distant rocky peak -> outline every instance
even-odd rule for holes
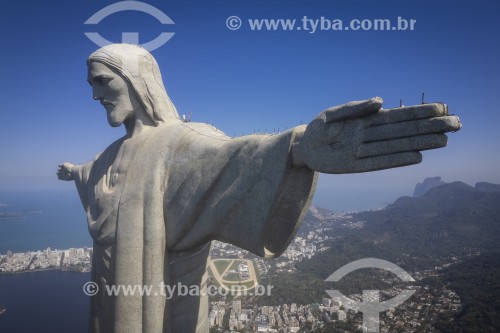
[[[476,191],[477,190],[483,192],[500,192],[500,184],[496,184],[485,182],[479,182],[475,184]]]
[[[429,177],[424,180],[423,183],[418,183],[415,188],[414,190],[413,197],[418,197],[422,196],[426,193],[431,189],[435,187],[447,184],[447,183],[441,180],[441,177],[437,176],[439,177]]]

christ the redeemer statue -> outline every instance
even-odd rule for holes
[[[97,50],[88,58],[88,80],[92,87],[93,97],[104,106],[109,124],[114,127],[125,125],[126,135],[113,143],[90,162],[84,165],[62,164],[58,171],[58,179],[75,181],[87,218],[94,249],[91,278],[99,287],[99,293],[91,298],[90,332],[109,333],[208,333],[208,296],[176,296],[170,299],[160,289],[162,285],[199,285],[203,293],[207,286],[206,270],[211,240],[227,242],[266,258],[277,257],[287,248],[302,220],[313,196],[318,173],[356,173],[404,166],[421,162],[421,150],[444,147],[448,141],[445,132],[458,130],[462,125],[456,116],[448,116],[445,104],[427,104],[414,107],[383,110],[381,98],[349,103],[325,110],[307,126],[299,126],[278,135],[252,135],[232,139],[207,124],[182,122],[165,90],[157,63],[150,53],[140,47],[127,44],[112,44]],[[106,285],[152,286],[154,291],[148,296],[138,294],[113,296],[106,293]]]

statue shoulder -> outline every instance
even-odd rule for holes
[[[205,138],[211,138],[217,140],[226,141],[230,139],[224,132],[218,129],[214,126],[206,123],[186,122],[177,121],[173,122],[168,122],[159,126],[158,130],[156,132],[159,136],[165,139],[180,138],[188,138],[186,137],[195,138],[201,136]]]

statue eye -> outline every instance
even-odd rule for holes
[[[98,80],[99,83],[101,84],[105,84],[111,81],[113,79],[105,77],[100,77]]]

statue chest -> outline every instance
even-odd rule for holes
[[[113,161],[108,165],[106,167],[106,172],[102,174],[102,178],[100,180],[100,188],[106,193],[113,192],[120,189],[121,185],[125,180],[127,171],[129,167],[132,162],[137,151],[141,147],[135,142],[130,142],[126,140],[120,146]]]
[[[98,159],[94,164],[92,172],[92,178],[93,188],[90,188],[91,192],[90,204],[87,213],[87,217],[90,235],[99,245],[110,245],[115,242],[116,226],[118,222],[118,210],[123,194],[123,190],[126,185],[129,189],[134,184],[126,184],[135,181],[140,182],[140,179],[129,179],[127,172],[135,162],[134,159],[142,145],[140,140],[125,140],[118,144],[108,148]]]

